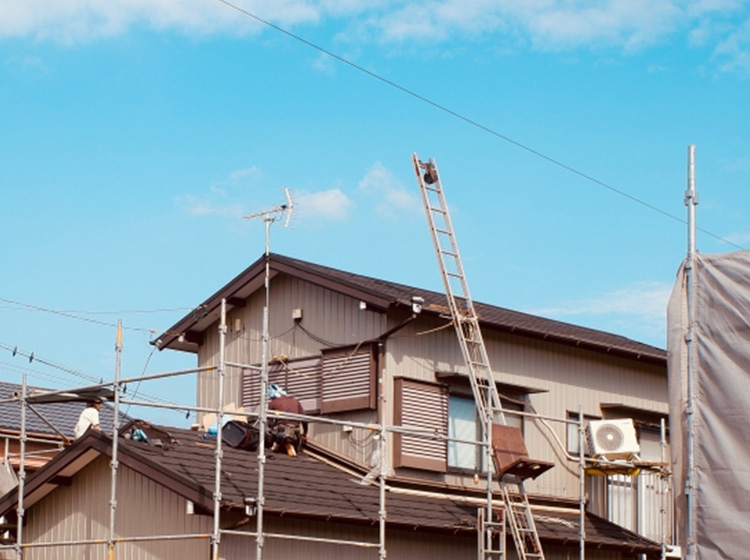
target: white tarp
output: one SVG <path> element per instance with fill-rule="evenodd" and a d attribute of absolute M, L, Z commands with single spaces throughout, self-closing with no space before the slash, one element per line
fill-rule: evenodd
<path fill-rule="evenodd" d="M 692 276 L 694 292 L 694 430 L 695 497 L 692 506 L 697 560 L 750 558 L 750 250 L 720 255 L 696 255 Z M 682 548 L 686 551 L 687 519 L 684 482 L 687 465 L 686 435 L 687 371 L 688 362 L 686 336 L 688 328 L 686 269 L 683 262 L 668 306 L 668 359 L 670 402 L 670 433 L 678 525 Z"/>

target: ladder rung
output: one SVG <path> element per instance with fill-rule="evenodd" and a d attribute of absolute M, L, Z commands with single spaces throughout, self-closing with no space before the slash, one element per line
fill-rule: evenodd
<path fill-rule="evenodd" d="M 430 211 L 433 212 L 444 214 L 448 214 L 447 213 L 445 210 L 432 207 L 429 207 Z"/>

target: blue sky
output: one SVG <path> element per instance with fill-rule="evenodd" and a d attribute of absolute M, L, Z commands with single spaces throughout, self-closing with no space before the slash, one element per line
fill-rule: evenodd
<path fill-rule="evenodd" d="M 126 326 L 123 370 L 125 377 L 191 367 L 195 357 L 167 351 L 151 355 L 151 333 L 166 329 L 263 253 L 263 223 L 242 217 L 283 202 L 283 187 L 290 188 L 298 210 L 289 229 L 273 226 L 272 251 L 346 270 L 437 290 L 442 288 L 410 161 L 412 152 L 437 159 L 474 299 L 616 333 L 664 348 L 665 303 L 687 246 L 684 203 L 688 144 L 697 145 L 699 251 L 709 253 L 750 247 L 750 2 L 725 0 L 675 1 L 437 0 L 423 1 L 285 0 L 271 3 L 242 0 L 13 0 L 0 4 L 0 183 L 3 195 L 0 288 L 0 378 L 54 387 L 69 387 L 114 375 L 114 325 L 120 317 Z M 145 395 L 188 404 L 194 398 L 193 378 L 143 385 Z M 186 423 L 185 414 L 146 412 L 160 422 Z"/>

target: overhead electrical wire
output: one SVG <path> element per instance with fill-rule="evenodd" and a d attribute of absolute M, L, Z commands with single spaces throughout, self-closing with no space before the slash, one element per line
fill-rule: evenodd
<path fill-rule="evenodd" d="M 507 136 L 489 127 L 393 81 L 388 79 L 306 39 L 266 20 L 243 8 L 226 0 L 215 0 L 263 24 L 364 74 L 406 94 L 428 105 L 529 153 L 582 178 L 682 224 L 687 224 L 686 220 L 670 213 L 609 184 Z M 718 240 L 740 249 L 745 248 L 723 237 L 699 227 L 698 230 Z"/>
<path fill-rule="evenodd" d="M 28 359 L 30 364 L 36 362 L 53 368 L 93 384 L 98 384 L 102 382 L 102 379 L 51 361 L 38 355 L 33 352 L 29 353 L 22 350 L 15 346 L 0 342 L 0 348 L 9 351 L 13 357 L 20 356 Z M 158 402 L 168 404 L 176 404 L 176 403 L 148 393 L 142 393 L 142 398 L 149 402 Z M 9 364 L 6 363 L 2 368 L 10 371 Z M 150 355 L 146 363 L 146 368 L 151 358 Z M 36 374 L 46 375 L 40 372 L 33 372 Z M 23 367 L 18 369 L 23 372 Z M 53 378 L 58 376 L 49 376 Z"/>
<path fill-rule="evenodd" d="M 0 301 L 10 304 L 29 309 L 53 314 L 86 322 L 99 325 L 117 328 L 117 324 L 80 316 L 69 312 L 56 310 L 16 301 L 4 298 L 0 298 Z M 154 329 L 135 327 L 131 327 L 123 326 L 123 329 L 139 332 L 153 333 Z"/>

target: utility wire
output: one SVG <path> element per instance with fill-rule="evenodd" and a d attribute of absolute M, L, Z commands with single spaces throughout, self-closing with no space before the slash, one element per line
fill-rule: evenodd
<path fill-rule="evenodd" d="M 550 163 L 645 207 L 662 215 L 683 224 L 687 221 L 623 191 L 611 185 L 528 146 L 441 104 L 359 65 L 306 39 L 268 21 L 226 0 L 215 0 L 283 34 L 348 66 L 404 93 L 445 113 Z M 698 230 L 718 240 L 740 249 L 745 248 L 725 238 L 699 227 Z"/>
<path fill-rule="evenodd" d="M 55 310 L 4 298 L 0 298 L 0 301 L 36 311 L 40 311 L 78 320 L 91 323 L 110 327 L 117 328 L 117 324 L 75 315 L 68 312 Z M 139 332 L 152 333 L 153 329 L 123 326 L 124 329 Z"/>
<path fill-rule="evenodd" d="M 74 369 L 69 368 L 48 360 L 37 355 L 33 352 L 29 353 L 20 350 L 17 346 L 13 346 L 0 342 L 0 349 L 8 350 L 14 356 L 28 357 L 29 363 L 37 362 L 74 376 L 78 377 L 93 384 L 97 384 L 101 383 L 101 379 Z M 147 393 L 142 393 L 142 398 L 147 401 L 152 402 L 159 402 L 167 404 L 177 404 L 166 399 Z M 147 366 L 152 356 L 149 356 L 145 366 Z M 5 365 L 3 369 L 9 369 Z"/>

